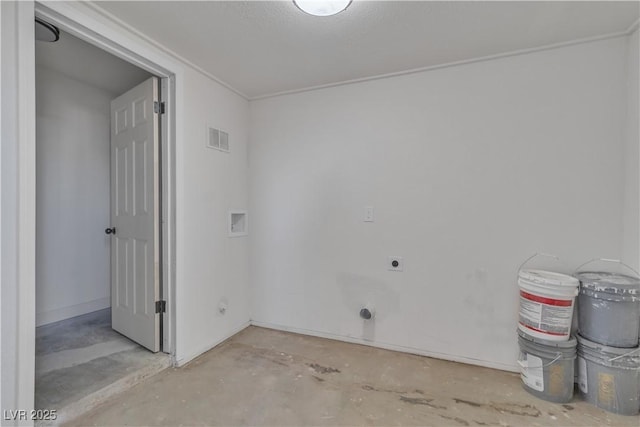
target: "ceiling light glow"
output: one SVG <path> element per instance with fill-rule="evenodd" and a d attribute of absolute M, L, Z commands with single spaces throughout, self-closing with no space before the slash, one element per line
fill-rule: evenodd
<path fill-rule="evenodd" d="M 329 0 L 325 1 L 317 0 L 293 0 L 293 3 L 304 12 L 316 16 L 329 16 L 337 14 L 343 11 L 351 4 L 352 0 Z"/>

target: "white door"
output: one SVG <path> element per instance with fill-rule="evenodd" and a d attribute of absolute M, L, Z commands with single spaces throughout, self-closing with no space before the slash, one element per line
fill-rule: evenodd
<path fill-rule="evenodd" d="M 106 230 L 112 234 L 111 251 L 111 296 L 112 328 L 154 352 L 159 351 L 160 315 L 156 313 L 155 303 L 159 298 L 159 236 L 158 115 L 153 109 L 158 99 L 158 79 L 152 77 L 111 102 L 111 229 Z"/>

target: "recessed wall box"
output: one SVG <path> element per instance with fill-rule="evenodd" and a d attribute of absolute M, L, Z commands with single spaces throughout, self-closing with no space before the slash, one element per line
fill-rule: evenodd
<path fill-rule="evenodd" d="M 230 210 L 228 213 L 228 233 L 229 237 L 235 237 L 246 236 L 248 233 L 248 218 L 246 210 Z"/>

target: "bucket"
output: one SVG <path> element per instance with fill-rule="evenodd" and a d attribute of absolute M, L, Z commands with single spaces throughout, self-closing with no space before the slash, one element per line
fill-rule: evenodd
<path fill-rule="evenodd" d="M 638 339 L 640 327 L 640 279 L 617 273 L 587 271 L 576 274 L 581 283 L 578 299 L 578 326 L 579 332 L 583 337 L 595 342 L 612 347 L 632 348 L 638 346 Z"/>
<path fill-rule="evenodd" d="M 533 395 L 544 400 L 557 403 L 566 403 L 572 400 L 574 388 L 574 371 L 577 341 L 573 337 L 567 341 L 551 341 L 532 337 L 518 329 L 518 341 L 520 349 L 520 355 L 518 360 L 521 370 L 521 376 L 524 388 Z"/>
<path fill-rule="evenodd" d="M 618 348 L 601 345 L 578 335 L 578 344 L 577 348 L 578 360 L 578 382 L 580 393 L 590 403 L 604 410 L 622 415 L 636 415 L 640 413 L 640 346 L 633 349 L 627 348 Z"/>
<path fill-rule="evenodd" d="M 521 269 L 518 274 L 518 283 L 520 290 L 519 329 L 533 337 L 553 341 L 566 341 L 570 337 L 575 297 L 578 292 L 579 280 L 569 275 L 536 269 Z"/>

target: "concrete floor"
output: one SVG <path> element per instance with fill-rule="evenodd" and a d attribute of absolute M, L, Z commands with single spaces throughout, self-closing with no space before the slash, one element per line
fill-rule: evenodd
<path fill-rule="evenodd" d="M 74 418 L 92 408 L 106 399 L 138 383 L 142 380 L 170 366 L 170 360 L 167 354 L 154 354 L 111 329 L 110 308 L 36 328 L 36 350 L 35 405 L 36 409 L 56 410 L 58 414 L 58 422 Z"/>
<path fill-rule="evenodd" d="M 165 425 L 296 426 L 325 425 L 329 426 L 392 425 L 470 426 L 479 425 L 522 426 L 592 426 L 615 425 L 639 426 L 639 418 L 621 416 L 605 412 L 575 398 L 570 404 L 555 404 L 537 399 L 523 390 L 517 374 L 323 339 L 253 327 L 250 327 L 182 368 L 168 370 L 145 381 L 93 410 L 68 425 Z"/>

